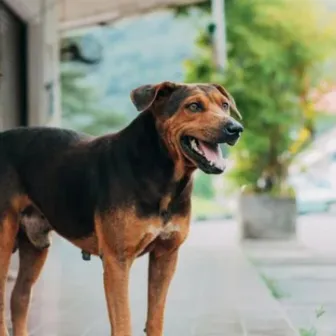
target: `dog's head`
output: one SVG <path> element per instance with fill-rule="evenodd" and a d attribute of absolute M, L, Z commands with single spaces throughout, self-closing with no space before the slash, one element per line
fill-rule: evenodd
<path fill-rule="evenodd" d="M 225 143 L 231 146 L 237 142 L 243 130 L 243 126 L 230 116 L 230 112 L 241 118 L 233 98 L 222 86 L 215 84 L 180 84 L 169 82 L 165 82 L 155 85 L 145 85 L 131 91 L 131 98 L 138 111 L 151 110 L 156 120 L 157 129 L 173 159 L 181 163 L 187 168 L 199 168 L 206 173 L 213 174 L 221 174 L 225 168 L 225 164 L 219 144 Z"/>

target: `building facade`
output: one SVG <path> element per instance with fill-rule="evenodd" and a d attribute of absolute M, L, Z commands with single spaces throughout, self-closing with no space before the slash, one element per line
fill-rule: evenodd
<path fill-rule="evenodd" d="M 18 126 L 59 124 L 60 118 L 58 69 L 58 17 L 56 7 L 49 4 L 45 1 L 35 0 L 0 0 L 0 129 L 6 129 Z"/>
<path fill-rule="evenodd" d="M 61 121 L 59 67 L 59 37 L 66 31 L 99 24 L 107 24 L 125 17 L 139 14 L 173 6 L 200 2 L 204 0 L 86 0 L 0 0 L 0 130 L 21 126 L 48 125 L 60 125 Z M 212 0 L 217 2 L 222 0 Z"/>

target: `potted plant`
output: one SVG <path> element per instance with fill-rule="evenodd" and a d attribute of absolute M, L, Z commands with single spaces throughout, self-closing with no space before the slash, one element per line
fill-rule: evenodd
<path fill-rule="evenodd" d="M 226 0 L 226 9 L 228 52 L 228 64 L 224 71 L 219 71 L 213 63 L 212 40 L 213 24 L 207 31 L 200 34 L 197 41 L 198 51 L 197 56 L 186 62 L 187 73 L 186 80 L 191 81 L 216 82 L 224 85 L 234 97 L 243 116 L 244 132 L 239 144 L 230 150 L 235 165 L 228 175 L 235 186 L 242 187 L 238 205 L 242 236 L 246 238 L 286 238 L 295 235 L 296 211 L 295 193 L 288 182 L 288 168 L 295 154 L 310 140 L 314 133 L 314 123 L 316 115 L 310 89 L 319 89 L 319 84 L 328 80 L 328 71 L 325 71 L 325 61 L 329 59 L 335 44 L 335 31 L 329 14 L 322 12 L 320 3 L 307 1 L 303 7 L 299 2 L 287 0 L 274 0 L 270 1 L 258 0 Z"/>

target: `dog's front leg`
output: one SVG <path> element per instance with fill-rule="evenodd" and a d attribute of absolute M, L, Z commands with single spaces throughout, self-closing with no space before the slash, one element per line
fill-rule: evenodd
<path fill-rule="evenodd" d="M 112 221 L 110 216 L 105 217 L 98 214 L 95 219 L 95 231 L 97 236 L 99 253 L 102 259 L 104 272 L 104 285 L 110 324 L 111 328 L 111 336 L 132 336 L 131 323 L 131 318 L 129 302 L 129 274 L 132 263 L 134 260 L 130 253 L 127 253 L 127 242 L 125 238 L 125 224 L 118 218 L 119 225 L 111 225 Z"/>
<path fill-rule="evenodd" d="M 110 322 L 112 331 L 111 330 L 111 335 L 116 336 L 132 336 L 129 302 L 128 284 L 129 282 L 129 274 L 131 263 L 127 260 L 119 260 L 115 255 L 104 252 L 103 258 L 104 272 L 104 281 L 105 293 L 107 301 Z"/>
<path fill-rule="evenodd" d="M 146 332 L 148 336 L 162 336 L 163 332 L 164 313 L 167 294 L 172 279 L 175 272 L 178 255 L 178 249 L 168 251 L 163 254 L 157 254 L 155 250 L 150 254 L 149 268 L 148 301 L 148 310 L 146 328 Z"/>

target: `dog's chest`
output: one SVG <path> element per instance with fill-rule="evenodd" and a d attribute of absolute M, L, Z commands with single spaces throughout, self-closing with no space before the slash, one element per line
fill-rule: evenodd
<path fill-rule="evenodd" d="M 145 234 L 152 235 L 153 239 L 159 238 L 162 240 L 168 240 L 175 234 L 181 231 L 180 223 L 178 223 L 177 217 L 173 215 L 171 209 L 172 199 L 172 195 L 168 194 L 161 200 L 160 205 L 160 209 L 159 216 L 157 220 L 147 226 Z"/>
<path fill-rule="evenodd" d="M 163 240 L 167 240 L 171 238 L 176 233 L 180 232 L 181 228 L 179 224 L 171 221 L 167 223 L 159 226 L 149 224 L 145 232 L 145 234 L 149 234 L 151 235 L 153 239 L 159 238 Z"/>
<path fill-rule="evenodd" d="M 141 230 L 137 230 L 138 234 L 138 242 L 135 244 L 136 248 L 135 255 L 139 256 L 151 251 L 157 247 L 169 246 L 172 247 L 185 235 L 186 227 L 185 216 L 178 212 L 172 211 L 172 201 L 171 194 L 161 199 L 160 205 L 160 209 L 157 213 L 147 217 L 148 218 L 137 218 L 138 225 L 134 225 Z"/>
<path fill-rule="evenodd" d="M 150 220 L 145 226 L 144 224 L 142 231 L 140 235 L 140 239 L 136 245 L 136 247 L 134 251 L 134 255 L 139 256 L 151 251 L 159 246 L 168 246 L 173 247 L 180 237 L 184 235 L 185 227 L 183 224 L 173 220 L 163 225 L 161 221 Z"/>
<path fill-rule="evenodd" d="M 142 241 L 147 243 L 147 246 L 139 253 L 142 254 L 160 245 L 164 245 L 173 248 L 175 244 L 179 244 L 181 240 L 183 241 L 187 235 L 189 230 L 190 212 L 190 199 L 186 197 L 186 200 L 174 200 L 173 195 L 169 194 L 161 199 L 160 206 L 159 216 L 154 216 L 152 221 L 148 220 L 142 233 Z M 183 182 L 182 190 L 184 187 L 186 182 Z M 178 196 L 181 191 L 179 189 Z"/>

